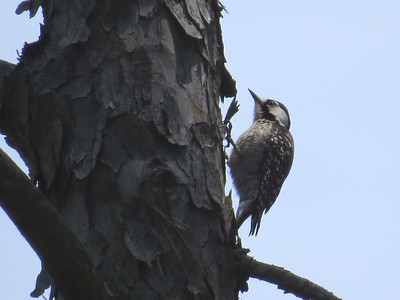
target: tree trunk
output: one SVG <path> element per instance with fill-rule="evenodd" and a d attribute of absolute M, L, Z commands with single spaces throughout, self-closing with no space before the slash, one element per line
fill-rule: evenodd
<path fill-rule="evenodd" d="M 223 123 L 218 104 L 218 96 L 235 96 L 235 83 L 224 66 L 223 47 L 219 20 L 221 7 L 217 0 L 112 1 L 108 0 L 25 0 L 17 9 L 17 14 L 28 9 L 33 16 L 41 4 L 44 12 L 44 23 L 39 41 L 25 46 L 19 64 L 15 66 L 0 60 L 0 132 L 6 135 L 9 144 L 17 149 L 29 167 L 31 183 L 0 150 L 0 204 L 35 250 L 44 265 L 31 296 L 38 297 L 52 284 L 51 298 L 70 300 L 149 299 L 238 299 L 238 291 L 247 290 L 247 278 L 252 277 L 270 282 L 285 290 L 305 299 L 339 299 L 329 291 L 280 267 L 262 263 L 247 256 L 248 250 L 235 243 L 235 229 L 230 198 L 224 196 L 225 172 L 225 157 L 222 143 L 225 126 L 227 142 L 231 143 L 229 118 L 238 110 L 234 100 Z"/>
<path fill-rule="evenodd" d="M 142 1 L 54 0 L 44 2 L 45 23 L 39 42 L 25 46 L 19 65 L 5 77 L 0 86 L 0 130 L 8 136 L 8 142 L 18 150 L 28 164 L 31 178 L 54 206 L 81 244 L 112 298 L 118 299 L 237 299 L 237 282 L 234 259 L 234 238 L 223 219 L 225 171 L 221 115 L 218 105 L 223 59 L 221 34 L 219 21 L 220 7 L 216 1 L 191 0 Z M 74 291 L 61 290 L 57 298 L 70 298 Z M 46 255 L 39 254 L 46 268 Z"/>

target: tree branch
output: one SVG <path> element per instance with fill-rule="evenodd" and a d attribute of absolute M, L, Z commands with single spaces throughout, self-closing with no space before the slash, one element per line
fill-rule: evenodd
<path fill-rule="evenodd" d="M 3 78 L 13 71 L 16 65 L 10 63 L 0 59 L 0 111 L 1 111 L 3 100 L 4 102 L 4 87 Z"/>
<path fill-rule="evenodd" d="M 337 296 L 320 286 L 314 283 L 309 280 L 294 274 L 284 269 L 284 268 L 273 265 L 260 262 L 251 257 L 241 253 L 237 253 L 237 258 L 239 262 L 239 266 L 240 272 L 250 277 L 255 278 L 275 284 L 286 293 L 291 293 L 300 298 L 314 300 L 341 300 Z"/>
<path fill-rule="evenodd" d="M 66 300 L 85 300 L 90 299 L 107 300 L 111 299 L 106 290 L 105 286 L 98 277 L 87 255 L 76 238 L 61 220 L 56 210 L 39 190 L 35 188 L 29 179 L 0 148 L 0 205 L 8 215 L 41 259 L 46 269 L 54 279 L 62 294 Z"/>

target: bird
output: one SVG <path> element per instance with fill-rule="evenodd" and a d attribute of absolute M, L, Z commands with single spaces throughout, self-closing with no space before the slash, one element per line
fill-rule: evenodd
<path fill-rule="evenodd" d="M 261 98 L 249 89 L 249 91 L 255 101 L 254 118 L 252 125 L 239 137 L 229 159 L 230 171 L 234 185 L 240 198 L 239 205 L 236 215 L 236 229 L 239 229 L 245 220 L 251 216 L 251 225 L 249 235 L 257 235 L 261 224 L 262 215 L 267 213 L 275 202 L 280 192 L 282 186 L 290 171 L 294 157 L 294 140 L 289 130 L 291 124 L 289 112 L 283 104 L 276 100 Z"/>

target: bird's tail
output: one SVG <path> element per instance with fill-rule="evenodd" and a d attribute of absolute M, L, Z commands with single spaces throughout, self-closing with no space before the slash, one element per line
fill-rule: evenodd
<path fill-rule="evenodd" d="M 247 219 L 247 216 L 246 218 L 241 210 L 240 212 L 240 207 L 239 207 L 237 212 L 236 215 L 236 229 L 238 230 L 246 219 Z"/>
<path fill-rule="evenodd" d="M 236 214 L 236 230 L 238 230 L 247 218 L 251 215 L 251 223 L 249 235 L 257 235 L 260 227 L 261 223 L 262 214 L 264 209 L 261 207 L 254 207 L 255 202 L 249 201 L 245 201 L 240 203 Z"/>
<path fill-rule="evenodd" d="M 255 210 L 257 211 L 253 212 L 251 220 L 251 226 L 249 234 L 249 236 L 251 235 L 255 235 L 257 236 L 261 223 L 262 213 L 263 210 Z"/>

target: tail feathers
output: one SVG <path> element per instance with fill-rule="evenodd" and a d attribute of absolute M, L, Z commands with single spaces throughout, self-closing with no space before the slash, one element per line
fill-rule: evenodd
<path fill-rule="evenodd" d="M 257 210 L 252 214 L 251 225 L 250 231 L 249 235 L 255 235 L 257 236 L 261 223 L 262 214 L 262 210 Z"/>
<path fill-rule="evenodd" d="M 239 207 L 236 214 L 236 229 L 238 230 L 247 218 L 251 215 L 251 225 L 249 235 L 257 235 L 261 224 L 262 213 L 263 209 L 255 209 L 253 201 L 244 201 L 239 204 Z"/>
<path fill-rule="evenodd" d="M 253 201 L 242 201 L 244 202 L 240 202 L 239 207 L 236 213 L 236 230 L 238 230 L 250 215 L 252 215 L 254 203 Z M 249 235 L 254 235 L 255 232 L 256 236 L 259 228 L 260 228 L 261 216 L 258 218 L 258 222 L 254 222 L 254 214 L 251 219 L 251 224 L 250 231 Z"/>

